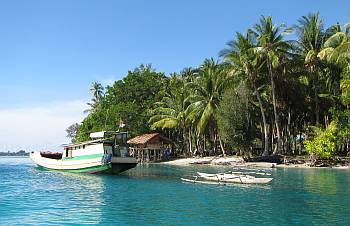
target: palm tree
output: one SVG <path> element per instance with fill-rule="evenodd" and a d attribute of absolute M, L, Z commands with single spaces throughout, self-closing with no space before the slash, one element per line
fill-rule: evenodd
<path fill-rule="evenodd" d="M 101 83 L 95 82 L 93 82 L 91 86 L 90 90 L 92 94 L 93 98 L 92 98 L 90 103 L 86 103 L 92 108 L 85 110 L 84 109 L 84 113 L 87 113 L 91 111 L 91 110 L 95 110 L 98 106 L 100 102 L 100 101 L 104 94 L 103 92 L 104 88 Z"/>
<path fill-rule="evenodd" d="M 183 79 L 179 77 L 174 73 L 170 79 L 170 90 L 164 94 L 164 96 L 161 101 L 155 103 L 155 109 L 153 109 L 152 116 L 149 121 L 152 128 L 171 129 L 183 128 L 185 125 L 185 117 L 184 113 L 185 109 L 185 100 L 186 96 L 183 89 L 184 83 Z"/>
<path fill-rule="evenodd" d="M 96 100 L 98 100 L 103 96 L 103 92 L 104 88 L 101 83 L 95 82 L 93 82 L 91 86 L 90 91 L 92 92 L 93 96 Z"/>
<path fill-rule="evenodd" d="M 282 59 L 288 52 L 290 48 L 290 43 L 284 41 L 285 34 L 289 33 L 293 30 L 282 25 L 276 26 L 278 25 L 273 24 L 271 16 L 266 17 L 262 16 L 260 19 L 260 23 L 255 25 L 253 30 L 249 30 L 255 35 L 258 41 L 257 46 L 258 47 L 254 48 L 259 56 L 265 58 L 267 63 L 267 67 L 269 74 L 271 84 L 272 100 L 275 122 L 277 137 L 277 147 L 273 154 L 276 154 L 280 152 L 281 142 L 281 137 L 279 121 L 279 115 L 277 109 L 276 89 L 275 80 L 275 70 L 280 64 Z"/>
<path fill-rule="evenodd" d="M 315 110 L 315 125 L 319 124 L 320 113 L 319 94 L 319 76 L 320 60 L 317 54 L 321 51 L 325 38 L 325 34 L 323 30 L 323 21 L 318 12 L 307 16 L 303 16 L 299 21 L 299 25 L 295 27 L 299 38 L 298 42 L 300 46 L 301 50 L 301 54 L 304 58 L 305 65 L 309 72 L 309 77 L 313 85 L 312 89 L 314 94 Z"/>
<path fill-rule="evenodd" d="M 174 73 L 170 79 L 169 88 L 164 94 L 162 100 L 154 104 L 155 108 L 151 112 L 152 116 L 149 120 L 152 130 L 157 128 L 162 129 L 173 129 L 181 133 L 183 139 L 183 143 L 186 144 L 186 128 L 188 127 L 186 119 L 187 118 L 186 111 L 187 105 L 186 98 L 188 94 L 185 88 L 185 81 L 184 77 L 181 77 Z M 191 152 L 191 142 L 189 137 L 189 151 Z M 184 150 L 185 148 L 185 144 L 182 148 Z"/>
<path fill-rule="evenodd" d="M 333 35 L 327 39 L 328 40 L 324 43 L 324 47 L 318 55 L 320 58 L 325 60 L 329 63 L 339 66 L 342 70 L 341 75 L 340 87 L 342 92 L 342 99 L 344 103 L 350 111 L 350 25 L 345 25 L 345 31 L 341 31 L 341 29 Z"/>
<path fill-rule="evenodd" d="M 341 31 L 336 33 L 327 39 L 322 50 L 318 55 L 319 57 L 337 65 L 345 67 L 349 65 L 350 61 L 350 26 L 347 32 L 341 32 Z"/>
<path fill-rule="evenodd" d="M 192 88 L 193 92 L 188 99 L 191 103 L 187 109 L 188 115 L 188 119 L 192 122 L 196 124 L 197 136 L 203 135 L 209 124 L 212 126 L 211 132 L 215 133 L 215 137 L 217 134 L 217 130 L 214 115 L 218 107 L 223 92 L 230 81 L 228 74 L 225 69 L 223 65 L 219 64 L 212 59 L 210 60 L 206 59 L 203 65 L 199 68 L 198 73 L 198 77 L 192 82 L 190 82 L 188 86 Z M 220 136 L 219 138 L 220 146 L 222 150 L 223 154 L 225 154 L 221 140 Z"/>
<path fill-rule="evenodd" d="M 233 74 L 238 75 L 243 75 L 245 80 L 246 78 L 253 88 L 258 101 L 262 118 L 263 125 L 264 141 L 264 149 L 263 156 L 268 155 L 269 150 L 269 146 L 268 131 L 266 117 L 262 99 L 259 91 L 257 87 L 257 77 L 259 73 L 259 69 L 263 64 L 257 59 L 253 49 L 255 44 L 252 36 L 248 32 L 245 36 L 241 33 L 237 32 L 236 35 L 236 39 L 227 43 L 228 47 L 221 51 L 220 55 L 224 57 L 224 61 L 230 64 L 232 67 L 231 69 Z"/>

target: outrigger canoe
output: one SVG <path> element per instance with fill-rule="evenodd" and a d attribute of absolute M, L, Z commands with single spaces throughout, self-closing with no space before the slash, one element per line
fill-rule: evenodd
<path fill-rule="evenodd" d="M 231 183 L 250 184 L 266 184 L 270 182 L 274 178 L 259 178 L 248 175 L 238 174 L 226 173 L 212 174 L 197 172 L 198 176 L 195 176 L 195 179 L 191 180 L 192 179 L 181 178 L 182 181 L 189 182 L 207 184 L 227 184 Z"/>

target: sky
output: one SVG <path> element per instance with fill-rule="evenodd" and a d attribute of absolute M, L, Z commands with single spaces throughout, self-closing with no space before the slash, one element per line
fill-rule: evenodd
<path fill-rule="evenodd" d="M 335 1 L 323 0 L 264 0 L 239 1 L 221 0 L 212 1 L 198 0 L 127 0 L 121 1 L 99 0 L 58 0 L 0 1 L 0 151 L 17 151 L 21 149 L 29 151 L 52 149 L 67 141 L 65 129 L 74 122 L 81 122 L 85 116 L 83 112 L 87 107 L 86 102 L 90 100 L 89 87 L 94 80 L 106 85 L 110 84 L 115 80 L 121 79 L 138 65 L 151 63 L 154 68 L 167 74 L 180 71 L 186 67 L 200 65 L 206 57 L 218 59 L 218 54 L 228 41 L 234 38 L 235 31 L 243 32 L 256 23 L 261 15 L 270 15 L 276 23 L 284 23 L 289 26 L 295 25 L 301 16 L 318 11 L 324 19 L 326 27 L 339 21 L 342 24 L 350 22 L 350 1 L 340 0 Z"/>

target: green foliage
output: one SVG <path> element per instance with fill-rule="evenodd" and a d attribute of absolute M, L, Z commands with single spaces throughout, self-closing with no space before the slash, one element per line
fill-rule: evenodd
<path fill-rule="evenodd" d="M 125 129 L 133 136 L 153 130 L 161 130 L 174 140 L 179 149 L 185 152 L 205 154 L 232 146 L 241 149 L 253 148 L 265 154 L 274 153 L 288 154 L 303 153 L 303 146 L 300 139 L 310 126 L 314 127 L 313 134 L 305 143 L 307 151 L 323 158 L 331 157 L 340 149 L 345 150 L 350 140 L 350 25 L 343 28 L 338 24 L 324 30 L 324 21 L 317 12 L 302 17 L 296 26 L 297 40 L 285 40 L 285 35 L 292 31 L 283 24 L 277 26 L 270 17 L 261 17 L 259 22 L 245 33 L 236 33 L 235 37 L 220 54 L 223 58 L 223 63 L 208 59 L 196 69 L 186 68 L 180 73 L 167 77 L 162 73 L 156 72 L 148 65 L 142 65 L 129 73 L 121 80 L 115 81 L 113 85 L 104 88 L 100 83 L 94 82 L 91 87 L 92 99 L 89 104 L 88 115 L 80 125 L 75 137 L 79 141 L 88 140 L 89 133 L 104 130 L 118 130 L 121 119 L 127 123 Z M 72 136 L 74 136 L 74 128 L 70 128 Z M 261 150 L 253 144 L 261 144 Z"/>
<path fill-rule="evenodd" d="M 71 125 L 66 129 L 67 135 L 67 137 L 71 139 L 71 142 L 76 142 L 76 137 L 79 130 L 80 125 L 77 123 L 75 123 Z"/>
<path fill-rule="evenodd" d="M 230 77 L 225 69 L 224 65 L 219 64 L 212 59 L 210 60 L 205 60 L 204 64 L 199 68 L 198 73 L 198 78 L 192 82 L 189 82 L 188 86 L 193 91 L 189 97 L 189 101 L 192 103 L 188 107 L 188 117 L 191 121 L 191 123 L 195 123 L 197 128 L 198 134 L 200 135 L 204 133 L 210 121 L 214 120 L 214 114 L 218 106 L 222 94 L 225 90 L 227 86 L 230 82 Z"/>
<path fill-rule="evenodd" d="M 89 133 L 104 130 L 119 130 L 119 121 L 122 120 L 126 121 L 126 125 L 124 129 L 129 131 L 131 136 L 136 135 L 150 131 L 148 124 L 149 117 L 148 113 L 155 102 L 159 101 L 161 97 L 159 94 L 161 90 L 165 89 L 168 80 L 163 73 L 156 72 L 148 65 L 142 65 L 133 71 L 129 71 L 127 75 L 121 80 L 116 81 L 112 86 L 107 86 L 105 94 L 101 96 L 101 93 L 97 92 L 93 88 L 98 86 L 93 85 L 92 91 L 95 99 L 99 95 L 99 107 L 90 113 L 81 124 L 77 137 L 77 141 L 83 141 L 89 139 Z"/>
<path fill-rule="evenodd" d="M 346 109 L 342 110 L 336 109 L 337 108 L 332 108 L 331 111 L 333 117 L 333 121 L 337 123 L 338 127 L 338 133 L 337 135 L 339 144 L 343 143 L 350 139 L 350 111 Z"/>
<path fill-rule="evenodd" d="M 215 116 L 217 120 L 220 135 L 227 144 L 229 144 L 235 148 L 242 150 L 247 150 L 251 146 L 252 142 L 252 138 L 251 127 L 249 119 L 249 108 L 248 104 L 249 92 L 250 92 L 247 87 L 244 83 L 240 83 L 234 88 L 226 90 L 221 101 L 220 102 L 218 110 Z"/>
<path fill-rule="evenodd" d="M 170 78 L 168 88 L 161 94 L 163 95 L 162 100 L 154 104 L 154 108 L 151 112 L 151 117 L 148 122 L 151 123 L 151 127 L 154 129 L 158 128 L 163 129 L 181 129 L 185 127 L 186 115 L 185 111 L 186 109 L 186 102 L 185 100 L 188 94 L 187 90 L 185 88 L 185 78 L 175 74 Z"/>
<path fill-rule="evenodd" d="M 315 154 L 320 158 L 328 158 L 333 157 L 336 150 L 338 126 L 336 122 L 332 122 L 328 127 L 327 129 L 323 129 L 319 128 L 315 129 L 316 135 L 312 140 L 309 140 L 305 141 L 305 143 L 306 151 L 310 154 L 314 153 Z"/>

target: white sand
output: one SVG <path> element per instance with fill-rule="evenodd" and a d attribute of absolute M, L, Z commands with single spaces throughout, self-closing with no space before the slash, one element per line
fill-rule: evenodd
<path fill-rule="evenodd" d="M 202 163 L 206 165 L 227 166 L 248 167 L 270 168 L 276 167 L 276 163 L 258 162 L 250 162 L 246 163 L 241 157 L 203 157 L 199 158 L 184 158 L 160 163 L 160 164 L 164 164 L 180 166 L 186 166 L 191 165 L 200 164 Z"/>
<path fill-rule="evenodd" d="M 228 166 L 245 167 L 268 168 L 276 168 L 274 167 L 283 168 L 325 168 L 323 167 L 310 167 L 307 163 L 303 164 L 288 164 L 290 165 L 283 164 L 279 164 L 264 162 L 244 162 L 244 160 L 240 157 L 196 157 L 192 158 L 184 158 L 158 163 L 160 164 L 164 164 L 180 166 L 185 166 L 194 165 L 198 164 L 203 163 L 203 165 Z M 347 166 L 335 166 L 330 168 L 345 169 L 349 169 L 349 167 Z"/>

